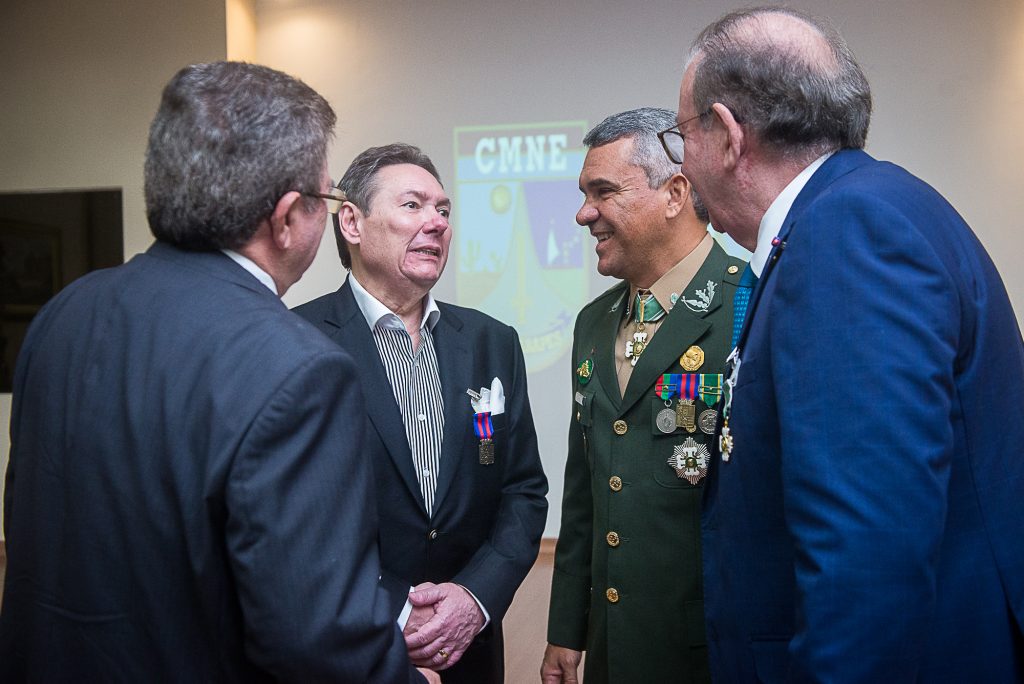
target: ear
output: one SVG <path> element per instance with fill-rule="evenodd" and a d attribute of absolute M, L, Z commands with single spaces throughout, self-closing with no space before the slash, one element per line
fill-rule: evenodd
<path fill-rule="evenodd" d="M 668 194 L 668 201 L 665 211 L 665 217 L 668 219 L 674 219 L 682 212 L 690 201 L 691 195 L 690 196 L 691 186 L 689 180 L 680 173 L 675 173 L 666 183 L 665 189 Z"/>
<path fill-rule="evenodd" d="M 746 141 L 743 129 L 737 121 L 731 111 L 724 105 L 716 102 L 712 107 L 712 111 L 720 123 L 725 134 L 721 140 L 722 148 L 722 159 L 727 169 L 733 169 L 738 163 L 745 150 Z"/>
<path fill-rule="evenodd" d="M 270 218 L 271 237 L 276 247 L 281 250 L 287 250 L 296 239 L 295 230 L 290 219 L 293 211 L 304 211 L 301 202 L 301 194 L 296 191 L 289 191 L 279 199 L 275 206 Z"/>
<path fill-rule="evenodd" d="M 345 200 L 340 209 L 338 215 L 340 227 L 340 231 L 343 237 L 350 246 L 360 244 L 364 217 L 360 209 L 351 202 Z"/>

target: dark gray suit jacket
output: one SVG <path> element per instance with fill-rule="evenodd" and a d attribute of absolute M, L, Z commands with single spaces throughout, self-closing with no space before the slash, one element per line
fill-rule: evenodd
<path fill-rule="evenodd" d="M 351 359 L 282 304 L 264 285 L 222 253 L 187 253 L 160 242 L 122 267 L 92 273 L 69 286 L 38 314 L 28 333 L 15 373 L 11 456 L 5 500 L 5 527 L 9 560 L 0 626 L 0 681 L 262 681 L 405 682 L 422 680 L 409 664 L 402 639 L 380 583 L 375 494 L 370 465 L 362 456 L 361 396 Z"/>

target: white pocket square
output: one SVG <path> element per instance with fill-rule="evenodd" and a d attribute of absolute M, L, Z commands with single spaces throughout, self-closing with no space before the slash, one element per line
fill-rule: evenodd
<path fill-rule="evenodd" d="M 471 403 L 474 413 L 480 413 L 489 412 L 492 416 L 504 414 L 505 399 L 503 386 L 499 378 L 495 377 L 492 381 L 490 389 L 481 387 L 478 393 L 468 389 L 467 392 L 471 398 Z"/>

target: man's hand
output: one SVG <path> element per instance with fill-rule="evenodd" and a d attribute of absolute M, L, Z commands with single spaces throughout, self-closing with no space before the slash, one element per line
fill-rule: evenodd
<path fill-rule="evenodd" d="M 578 684 L 578 669 L 583 652 L 549 644 L 548 644 L 545 651 L 540 673 L 542 684 Z"/>
<path fill-rule="evenodd" d="M 454 583 L 444 583 L 432 587 L 421 585 L 408 596 L 415 612 L 421 608 L 432 609 L 434 614 L 412 634 L 406 633 L 406 643 L 410 660 L 419 667 L 429 667 L 436 670 L 442 670 L 456 664 L 484 624 L 484 617 L 476 602 L 466 589 Z"/>
<path fill-rule="evenodd" d="M 440 675 L 436 672 L 432 670 L 424 668 L 417 668 L 417 670 L 426 680 L 428 684 L 442 684 L 441 681 Z"/>
<path fill-rule="evenodd" d="M 417 631 L 433 617 L 435 613 L 433 604 L 421 606 L 413 605 L 409 616 L 402 634 L 407 637 Z M 435 586 L 433 583 L 427 582 L 414 587 L 414 591 L 418 591 Z"/>

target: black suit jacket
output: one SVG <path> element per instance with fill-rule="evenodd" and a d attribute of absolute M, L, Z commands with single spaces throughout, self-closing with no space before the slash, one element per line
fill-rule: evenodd
<path fill-rule="evenodd" d="M 72 284 L 42 310 L 30 328 L 16 370 L 12 418 L 12 447 L 5 499 L 5 527 L 9 560 L 0 626 L 0 681 L 75 681 L 421 681 L 407 660 L 404 644 L 379 581 L 375 493 L 370 466 L 362 455 L 361 397 L 350 358 L 285 307 L 264 285 L 222 253 L 188 253 L 158 242 L 123 266 L 90 274 Z"/>
<path fill-rule="evenodd" d="M 428 517 L 418 484 L 402 419 L 371 332 L 346 281 L 340 289 L 294 309 L 354 356 L 366 399 L 367 459 L 375 465 L 380 506 L 382 563 L 396 616 L 405 601 L 410 587 L 423 582 L 455 582 L 468 588 L 486 608 L 492 621 L 457 664 L 443 674 L 446 682 L 502 682 L 503 659 L 500 623 L 516 591 L 535 560 L 545 522 L 547 482 L 542 470 L 527 393 L 526 368 L 516 332 L 511 328 L 475 310 L 439 303 L 440 317 L 432 332 L 443 393 L 445 424 L 437 487 L 432 515 Z M 472 421 L 473 412 L 466 390 L 490 387 L 493 377 L 500 377 L 506 394 L 505 414 L 494 417 L 495 464 L 481 466 Z"/>

